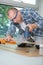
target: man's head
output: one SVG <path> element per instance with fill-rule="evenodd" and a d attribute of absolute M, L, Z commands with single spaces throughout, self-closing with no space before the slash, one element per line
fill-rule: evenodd
<path fill-rule="evenodd" d="M 10 8 L 7 13 L 8 18 L 11 20 L 15 23 L 20 23 L 22 21 L 22 17 L 20 11 L 15 8 Z"/>

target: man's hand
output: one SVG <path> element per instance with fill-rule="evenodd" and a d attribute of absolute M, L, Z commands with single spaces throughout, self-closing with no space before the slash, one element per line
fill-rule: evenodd
<path fill-rule="evenodd" d="M 29 31 L 32 32 L 32 30 L 38 27 L 36 24 L 27 24 L 27 27 L 29 27 Z"/>
<path fill-rule="evenodd" d="M 32 24 L 27 24 L 27 27 L 29 27 L 29 31 L 32 32 L 33 29 Z"/>
<path fill-rule="evenodd" d="M 14 41 L 14 39 L 9 35 L 7 35 L 5 39 L 8 41 Z"/>

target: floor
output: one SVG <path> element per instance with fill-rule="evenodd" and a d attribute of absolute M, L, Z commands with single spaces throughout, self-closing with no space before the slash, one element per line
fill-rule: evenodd
<path fill-rule="evenodd" d="M 2 50 L 0 48 L 0 65 L 43 65 L 43 57 L 28 57 L 14 53 L 8 51 Z"/>
<path fill-rule="evenodd" d="M 38 49 L 37 51 L 37 49 L 33 47 L 34 48 L 20 48 L 16 46 L 18 45 L 14 45 L 6 44 L 7 45 L 0 44 L 0 65 L 43 65 L 43 56 L 40 56 L 39 51 Z M 42 40 L 41 39 L 41 41 L 42 41 Z M 38 40 L 38 42 L 39 42 L 39 41 Z"/>

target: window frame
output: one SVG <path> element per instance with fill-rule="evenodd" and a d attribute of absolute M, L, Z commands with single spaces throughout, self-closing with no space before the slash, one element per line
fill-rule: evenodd
<path fill-rule="evenodd" d="M 1 4 L 10 5 L 16 7 L 22 8 L 26 8 L 30 7 L 38 10 L 39 6 L 39 0 L 36 0 L 36 5 L 29 4 L 21 2 L 14 1 L 10 0 L 4 0 L 6 1 L 2 0 L 0 2 Z"/>
<path fill-rule="evenodd" d="M 36 0 L 36 4 L 35 5 L 26 3 L 20 2 L 12 1 L 16 3 L 14 6 L 24 8 L 28 7 L 26 8 L 30 7 L 35 9 L 39 9 L 38 8 L 39 3 L 37 2 L 40 0 Z"/>

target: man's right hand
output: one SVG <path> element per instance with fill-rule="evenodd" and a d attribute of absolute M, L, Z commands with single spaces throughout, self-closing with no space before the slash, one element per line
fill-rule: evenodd
<path fill-rule="evenodd" d="M 14 37 L 13 39 L 10 35 L 7 35 L 5 39 L 8 41 L 14 41 Z"/>

